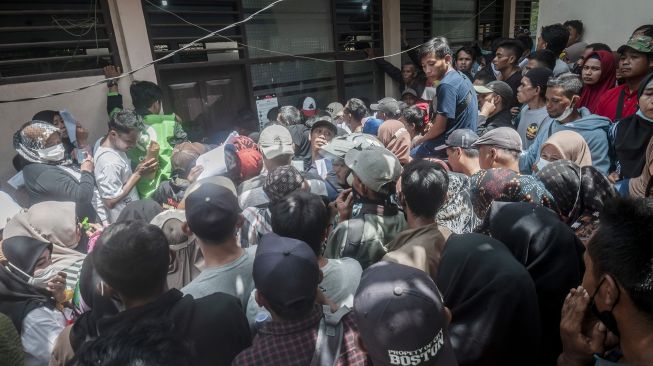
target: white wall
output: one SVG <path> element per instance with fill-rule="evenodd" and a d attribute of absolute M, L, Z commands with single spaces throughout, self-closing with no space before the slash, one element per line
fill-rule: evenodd
<path fill-rule="evenodd" d="M 540 0 L 539 8 L 538 30 L 544 25 L 562 23 L 567 20 L 578 19 L 584 23 L 585 31 L 584 42 L 593 43 L 599 42 L 608 44 L 614 50 L 627 41 L 633 30 L 640 25 L 653 23 L 653 0 L 625 0 L 621 1 L 607 0 Z"/>
<path fill-rule="evenodd" d="M 75 116 L 90 133 L 89 143 L 92 143 L 106 132 L 108 118 L 106 108 L 107 85 L 102 84 L 85 90 L 73 93 L 30 101 L 0 104 L 0 189 L 13 195 L 16 193 L 5 181 L 16 173 L 11 163 L 15 153 L 12 143 L 13 134 L 21 125 L 30 120 L 33 115 L 42 110 L 60 110 L 66 108 Z M 129 70 L 151 61 L 152 57 L 140 1 L 126 0 L 109 0 L 112 21 L 122 65 Z M 104 78 L 104 76 L 93 76 L 15 84 L 0 85 L 1 99 L 16 99 L 42 95 L 87 85 Z M 154 67 L 149 67 L 119 81 L 119 87 L 124 97 L 125 106 L 132 106 L 129 94 L 129 86 L 134 79 L 156 81 Z M 26 203 L 24 195 L 15 195 L 22 205 Z"/>

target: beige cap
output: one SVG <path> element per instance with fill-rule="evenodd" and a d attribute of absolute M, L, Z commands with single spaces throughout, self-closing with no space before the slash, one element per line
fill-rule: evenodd
<path fill-rule="evenodd" d="M 272 159 L 282 155 L 293 155 L 294 153 L 292 137 L 289 131 L 286 127 L 279 125 L 272 125 L 264 129 L 260 134 L 258 144 L 261 151 L 265 158 Z"/>
<path fill-rule="evenodd" d="M 364 185 L 376 192 L 380 192 L 383 186 L 391 182 L 396 182 L 400 176 L 402 170 L 400 162 L 394 154 L 385 148 L 381 147 L 373 147 L 361 151 L 353 149 L 346 153 L 345 158 L 345 163 L 358 177 Z"/>

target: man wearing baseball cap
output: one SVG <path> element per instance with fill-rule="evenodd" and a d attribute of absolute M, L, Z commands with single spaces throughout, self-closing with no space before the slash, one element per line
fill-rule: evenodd
<path fill-rule="evenodd" d="M 310 133 L 309 138 L 311 146 L 311 164 L 307 172 L 323 179 L 326 185 L 327 191 L 327 195 L 330 201 L 336 200 L 338 193 L 341 189 L 337 182 L 337 178 L 333 172 L 331 160 L 323 157 L 319 154 L 320 149 L 334 139 L 338 133 L 338 128 L 331 121 L 333 120 L 328 116 L 317 117 L 314 121 L 307 122 L 310 128 Z"/>
<path fill-rule="evenodd" d="M 435 149 L 440 150 L 446 149 L 448 161 L 452 171 L 470 176 L 474 174 L 480 170 L 479 161 L 479 154 L 478 149 L 471 147 L 480 138 L 474 131 L 467 129 L 460 129 L 451 133 L 445 141 L 446 142 Z"/>
<path fill-rule="evenodd" d="M 336 178 L 337 183 L 342 189 L 350 188 L 353 183 L 353 176 L 350 170 L 346 165 L 344 160 L 346 153 L 353 149 L 364 150 L 374 146 L 379 147 L 383 147 L 382 143 L 375 137 L 368 134 L 360 133 L 353 133 L 336 137 L 328 143 L 319 148 L 319 155 L 325 158 L 331 160 L 332 171 Z"/>
<path fill-rule="evenodd" d="M 402 91 L 401 99 L 407 106 L 408 107 L 412 106 L 419 102 L 421 100 L 417 93 L 414 89 L 411 88 L 407 88 Z"/>
<path fill-rule="evenodd" d="M 396 205 L 389 199 L 395 190 L 395 185 L 401 173 L 401 165 L 398 159 L 388 150 L 382 147 L 373 147 L 363 151 L 352 149 L 345 156 L 345 163 L 352 172 L 353 179 L 352 188 L 342 191 L 336 200 L 336 206 L 338 210 L 338 224 L 328 238 L 325 256 L 331 258 L 351 257 L 358 260 L 363 268 L 365 268 L 381 259 L 386 252 L 386 246 L 399 232 L 403 231 L 406 226 L 405 218 Z M 356 203 L 356 210 L 352 209 Z"/>
<path fill-rule="evenodd" d="M 519 160 L 522 149 L 521 137 L 512 127 L 499 127 L 488 132 L 480 137 L 476 142 L 472 144 L 472 148 L 477 148 L 479 151 L 479 163 L 481 169 L 500 168 L 506 168 L 519 173 Z"/>
<path fill-rule="evenodd" d="M 480 110 L 478 118 L 478 122 L 477 133 L 480 135 L 495 128 L 502 127 L 512 127 L 512 116 L 510 112 L 510 107 L 513 100 L 513 92 L 509 84 L 502 81 L 495 80 L 483 86 L 473 86 L 476 91 Z"/>
<path fill-rule="evenodd" d="M 402 109 L 406 107 L 406 104 L 398 101 L 391 97 L 387 97 L 380 100 L 376 103 L 371 104 L 370 107 L 371 110 L 376 112 L 376 118 L 384 121 L 387 120 L 396 120 L 400 117 Z"/>
<path fill-rule="evenodd" d="M 254 285 L 251 274 L 256 248 L 250 248 L 242 249 L 238 243 L 237 233 L 243 222 L 243 218 L 236 196 L 227 188 L 211 183 L 207 183 L 202 185 L 186 197 L 185 205 L 186 222 L 183 227 L 185 233 L 190 236 L 194 234 L 204 258 L 205 266 L 200 275 L 182 289 L 183 294 L 190 294 L 196 299 L 218 292 L 223 292 L 238 297 L 245 308 Z"/>
<path fill-rule="evenodd" d="M 375 366 L 405 365 L 430 366 L 457 366 L 457 361 L 449 338 L 448 329 L 452 313 L 444 306 L 442 295 L 433 280 L 423 271 L 396 263 L 381 262 L 372 266 L 364 272 L 354 300 L 354 314 L 359 330 L 363 347 Z"/>
<path fill-rule="evenodd" d="M 253 276 L 256 287 L 255 297 L 258 304 L 266 308 L 271 313 L 271 320 L 266 321 L 260 330 L 251 347 L 245 350 L 237 356 L 232 365 L 255 365 L 260 366 L 271 365 L 309 365 L 316 352 L 320 324 L 324 315 L 322 307 L 317 304 L 319 285 L 323 277 L 315 254 L 306 242 L 272 233 L 263 236 L 254 260 Z M 340 319 L 343 326 L 343 335 L 338 354 L 333 355 L 338 364 L 363 366 L 368 364 L 366 357 L 357 346 L 358 332 L 350 313 Z"/>
<path fill-rule="evenodd" d="M 638 99 L 637 94 L 640 84 L 646 75 L 653 71 L 653 38 L 645 35 L 637 35 L 630 38 L 626 44 L 619 47 L 618 52 L 620 56 L 618 65 L 625 82 L 621 85 L 609 90 L 599 99 L 598 106 L 594 112 L 598 115 L 604 116 L 615 122 L 620 120 L 637 112 Z"/>

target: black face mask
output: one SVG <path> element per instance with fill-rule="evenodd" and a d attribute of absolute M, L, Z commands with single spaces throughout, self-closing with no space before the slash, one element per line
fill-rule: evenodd
<path fill-rule="evenodd" d="M 618 337 L 620 336 L 618 328 L 616 319 L 612 312 L 619 300 L 620 296 L 620 291 L 617 285 L 617 298 L 612 307 L 609 311 L 600 311 L 597 307 L 594 299 L 605 279 L 605 276 L 599 283 L 591 298 L 590 309 L 593 315 L 597 317 L 606 327 L 610 331 Z"/>

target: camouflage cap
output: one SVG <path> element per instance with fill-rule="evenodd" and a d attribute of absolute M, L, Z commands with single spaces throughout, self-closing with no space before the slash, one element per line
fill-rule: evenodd
<path fill-rule="evenodd" d="M 653 53 L 653 37 L 641 35 L 639 36 L 631 37 L 626 44 L 619 47 L 617 53 L 625 53 L 626 48 L 630 48 L 638 52 L 643 53 Z"/>

